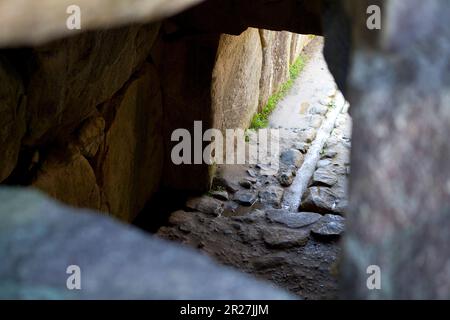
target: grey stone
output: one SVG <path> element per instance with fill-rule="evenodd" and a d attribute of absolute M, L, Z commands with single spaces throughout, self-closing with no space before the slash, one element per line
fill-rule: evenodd
<path fill-rule="evenodd" d="M 260 169 L 260 174 L 263 176 L 272 176 L 277 174 L 278 173 L 278 169 L 279 168 L 268 165 L 258 165 L 258 166 Z"/>
<path fill-rule="evenodd" d="M 169 223 L 173 225 L 180 225 L 187 222 L 191 219 L 191 213 L 180 210 L 179 210 L 172 213 L 169 218 Z"/>
<path fill-rule="evenodd" d="M 303 154 L 305 154 L 307 151 L 309 147 L 309 144 L 302 142 L 298 142 L 300 143 L 295 144 L 295 149 L 297 149 L 299 151 Z"/>
<path fill-rule="evenodd" d="M 73 209 L 56 203 L 37 192 L 22 189 L 0 188 L 0 274 L 0 298 L 7 299 L 194 299 L 292 299 L 292 295 L 265 283 L 217 264 L 205 256 L 185 247 L 182 247 L 149 235 L 133 227 L 124 225 L 102 214 L 86 210 Z M 67 290 L 66 283 L 67 279 L 66 268 L 71 265 L 80 266 L 82 277 L 82 290 Z"/>
<path fill-rule="evenodd" d="M 237 192 L 239 189 L 238 185 L 237 185 L 228 179 L 224 177 L 214 177 L 213 182 L 213 188 L 222 187 L 220 188 L 225 188 L 228 192 L 233 193 Z"/>
<path fill-rule="evenodd" d="M 302 153 L 298 150 L 294 149 L 290 149 L 281 153 L 280 158 L 281 162 L 287 166 L 291 166 L 300 167 L 303 161 L 304 157 Z"/>
<path fill-rule="evenodd" d="M 263 238 L 266 245 L 268 247 L 276 249 L 288 249 L 294 247 L 302 246 L 306 244 L 309 238 L 309 232 L 305 231 L 295 230 L 288 230 L 284 228 L 276 228 L 272 227 L 264 230 L 263 234 Z"/>
<path fill-rule="evenodd" d="M 219 200 L 227 201 L 229 200 L 229 196 L 227 192 L 225 191 L 220 190 L 216 190 L 214 191 L 210 191 L 210 195 L 215 198 Z"/>
<path fill-rule="evenodd" d="M 239 216 L 233 216 L 232 219 L 236 221 L 248 223 L 253 223 L 258 221 L 264 219 L 265 215 L 266 214 L 262 211 L 258 209 L 257 209 L 245 215 Z"/>
<path fill-rule="evenodd" d="M 328 167 L 332 165 L 332 163 L 331 159 L 322 159 L 317 162 L 317 168 L 319 168 Z"/>
<path fill-rule="evenodd" d="M 247 172 L 248 173 L 250 177 L 256 178 L 257 176 L 257 175 L 256 171 L 252 169 L 248 169 Z"/>
<path fill-rule="evenodd" d="M 269 186 L 259 192 L 259 196 L 262 203 L 269 204 L 273 206 L 278 207 L 281 205 L 282 198 L 284 193 L 284 189 L 281 187 L 273 185 L 269 185 Z"/>
<path fill-rule="evenodd" d="M 278 176 L 278 180 L 281 185 L 285 187 L 291 186 L 294 180 L 294 171 L 292 170 L 285 170 Z"/>
<path fill-rule="evenodd" d="M 321 213 L 329 213 L 334 212 L 336 205 L 337 201 L 336 197 L 333 192 L 329 188 L 323 187 L 311 187 L 307 189 L 302 202 L 300 206 L 300 211 L 305 211 Z"/>
<path fill-rule="evenodd" d="M 257 200 L 257 196 L 256 192 L 248 190 L 243 190 L 236 192 L 234 196 L 234 201 L 235 201 L 240 204 L 246 206 L 252 206 Z"/>
<path fill-rule="evenodd" d="M 324 150 L 323 158 L 333 158 L 338 154 L 337 150 L 336 150 L 332 148 L 328 148 Z"/>
<path fill-rule="evenodd" d="M 259 230 L 255 228 L 247 228 L 243 227 L 238 233 L 241 239 L 244 244 L 252 244 L 256 241 L 259 241 L 261 237 L 260 234 Z"/>
<path fill-rule="evenodd" d="M 312 224 L 318 221 L 322 216 L 321 214 L 310 212 L 290 212 L 286 210 L 280 209 L 282 210 L 270 210 L 266 211 L 266 217 L 268 221 L 277 223 L 282 224 L 290 228 L 301 228 Z"/>
<path fill-rule="evenodd" d="M 218 216 L 222 214 L 224 210 L 224 204 L 221 202 L 215 199 L 208 196 L 201 196 L 203 197 L 193 198 L 187 201 L 186 206 L 189 209 L 211 215 L 216 216 Z"/>
<path fill-rule="evenodd" d="M 328 106 L 332 105 L 334 101 L 333 98 L 329 97 L 327 97 L 322 99 L 321 99 L 319 103 L 323 106 Z"/>
<path fill-rule="evenodd" d="M 322 168 L 317 169 L 314 174 L 313 177 L 313 181 L 312 185 L 315 186 L 326 186 L 330 187 L 336 184 L 337 182 L 337 175 L 328 168 L 324 167 L 320 167 Z"/>
<path fill-rule="evenodd" d="M 271 255 L 266 255 L 258 257 L 255 258 L 251 260 L 251 262 L 253 266 L 256 270 L 262 270 L 275 268 L 280 266 L 286 263 L 287 262 L 287 258 L 285 254 L 269 254 Z"/>
<path fill-rule="evenodd" d="M 314 226 L 311 230 L 311 233 L 314 237 L 326 240 L 331 240 L 339 238 L 343 234 L 345 227 L 345 218 L 338 215 L 333 215 L 327 214 L 320 219 Z"/>
<path fill-rule="evenodd" d="M 249 189 L 251 189 L 252 185 L 252 183 L 247 179 L 243 179 L 239 181 L 239 185 L 244 188 Z"/>
<path fill-rule="evenodd" d="M 344 199 L 338 201 L 334 210 L 334 212 L 339 214 L 341 215 L 345 215 L 347 210 L 348 210 L 348 200 Z"/>
<path fill-rule="evenodd" d="M 308 113 L 312 114 L 325 115 L 328 111 L 328 107 L 320 104 L 312 107 L 308 110 Z"/>

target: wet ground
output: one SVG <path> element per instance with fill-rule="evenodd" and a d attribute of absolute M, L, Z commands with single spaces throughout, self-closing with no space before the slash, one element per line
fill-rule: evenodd
<path fill-rule="evenodd" d="M 290 92 L 270 118 L 270 127 L 280 129 L 280 148 L 279 165 L 275 171 L 273 166 L 265 164 L 233 165 L 219 166 L 213 189 L 207 195 L 191 199 L 179 210 L 171 214 L 168 224 L 160 228 L 157 233 L 161 237 L 179 242 L 198 249 L 222 263 L 270 281 L 306 299 L 334 299 L 337 295 L 338 258 L 340 254 L 339 240 L 344 231 L 347 200 L 347 178 L 350 169 L 349 156 L 350 149 L 351 123 L 347 104 L 333 123 L 331 134 L 327 135 L 318 159 L 313 168 L 314 175 L 309 180 L 304 194 L 296 194 L 300 206 L 294 209 L 285 205 L 285 196 L 304 168 L 304 162 L 310 155 L 316 136 L 322 136 L 325 121 L 337 106 L 340 95 L 334 90 L 335 86 L 321 54 L 322 40 L 318 37 L 306 50 L 308 57 L 307 65 Z M 249 132 L 249 144 L 255 139 L 257 132 Z"/>

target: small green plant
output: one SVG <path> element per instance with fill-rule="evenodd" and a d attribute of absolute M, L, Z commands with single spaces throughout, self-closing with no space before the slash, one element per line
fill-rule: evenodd
<path fill-rule="evenodd" d="M 250 142 L 250 137 L 247 129 L 245 132 L 245 142 L 248 142 L 246 143 Z"/>
<path fill-rule="evenodd" d="M 286 82 L 281 85 L 280 89 L 276 92 L 269 98 L 267 103 L 261 112 L 255 114 L 251 122 L 250 129 L 259 129 L 264 128 L 268 126 L 268 118 L 278 104 L 286 95 L 293 85 L 295 80 L 299 75 L 303 69 L 306 61 L 306 58 L 302 53 L 291 66 L 289 70 L 289 78 Z"/>

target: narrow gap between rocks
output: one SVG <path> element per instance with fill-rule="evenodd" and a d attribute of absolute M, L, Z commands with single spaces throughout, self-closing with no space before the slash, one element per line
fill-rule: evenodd
<path fill-rule="evenodd" d="M 219 165 L 210 192 L 199 197 L 166 190 L 158 193 L 135 221 L 136 225 L 163 238 L 179 242 L 198 249 L 222 263 L 275 283 L 306 299 L 328 299 L 337 297 L 338 290 L 337 281 L 338 259 L 340 252 L 339 240 L 344 231 L 345 215 L 347 203 L 347 179 L 350 168 L 349 158 L 351 137 L 351 119 L 348 113 L 348 106 L 336 86 L 323 58 L 323 39 L 317 36 L 304 50 L 306 61 L 304 68 L 285 97 L 279 103 L 268 119 L 269 128 L 280 130 L 280 151 L 279 166 L 275 171 L 270 164 L 242 165 Z M 256 139 L 257 131 L 249 130 L 246 135 L 249 141 Z M 151 209 L 152 214 L 144 214 Z"/>

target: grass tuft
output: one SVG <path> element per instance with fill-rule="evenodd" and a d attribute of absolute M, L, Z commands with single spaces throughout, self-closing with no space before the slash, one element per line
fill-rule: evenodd
<path fill-rule="evenodd" d="M 255 129 L 253 130 L 264 128 L 268 126 L 268 118 L 280 101 L 280 100 L 284 98 L 293 85 L 295 80 L 299 75 L 303 69 L 305 65 L 306 59 L 302 53 L 291 66 L 289 70 L 289 78 L 286 82 L 281 85 L 280 89 L 276 92 L 269 98 L 267 103 L 261 112 L 255 114 L 250 125 L 250 129 Z"/>

